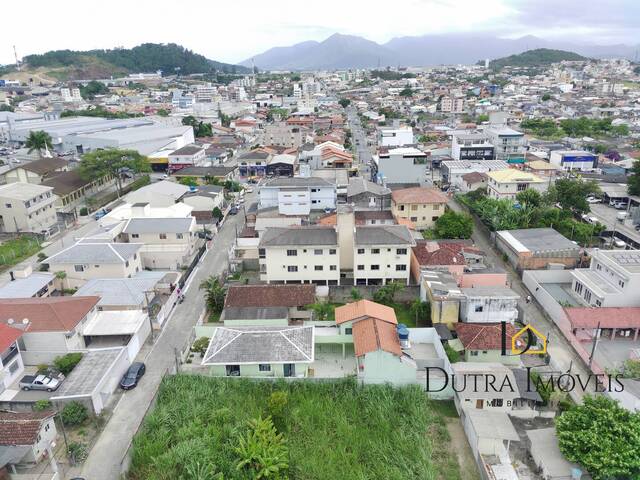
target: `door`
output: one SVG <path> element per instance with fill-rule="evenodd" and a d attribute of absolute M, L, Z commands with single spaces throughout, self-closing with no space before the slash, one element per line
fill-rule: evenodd
<path fill-rule="evenodd" d="M 295 376 L 295 365 L 293 364 L 284 364 L 284 376 L 287 377 L 291 377 Z"/>
<path fill-rule="evenodd" d="M 483 409 L 483 401 L 482 399 L 478 399 L 476 402 L 476 409 Z"/>

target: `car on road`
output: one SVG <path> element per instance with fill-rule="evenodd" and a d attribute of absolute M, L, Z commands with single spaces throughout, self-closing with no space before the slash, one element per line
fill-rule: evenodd
<path fill-rule="evenodd" d="M 135 388 L 140 380 L 144 374 L 146 370 L 145 364 L 141 362 L 134 362 L 129 368 L 125 374 L 122 378 L 120 382 L 120 386 L 123 390 L 127 390 Z"/>
<path fill-rule="evenodd" d="M 230 208 L 229 213 L 231 215 L 236 215 L 238 212 L 238 208 L 234 206 Z"/>
<path fill-rule="evenodd" d="M 584 215 L 581 215 L 582 220 L 588 223 L 594 224 L 598 222 L 598 221 L 597 217 L 593 216 L 590 216 L 586 214 L 582 214 Z"/>
<path fill-rule="evenodd" d="M 99 220 L 108 214 L 110 212 L 106 209 L 102 209 L 98 211 L 97 211 L 94 216 L 95 220 Z"/>
<path fill-rule="evenodd" d="M 42 390 L 50 392 L 57 390 L 61 384 L 60 380 L 54 378 L 50 376 L 44 375 L 26 375 L 20 380 L 19 385 L 21 389 L 26 391 L 31 390 Z"/>

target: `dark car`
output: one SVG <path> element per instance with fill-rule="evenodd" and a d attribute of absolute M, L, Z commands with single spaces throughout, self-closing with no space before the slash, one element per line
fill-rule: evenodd
<path fill-rule="evenodd" d="M 237 209 L 234 205 L 234 207 L 231 207 L 230 211 L 229 209 L 229 214 L 232 215 L 236 215 L 238 212 L 238 207 Z"/>
<path fill-rule="evenodd" d="M 124 390 L 128 390 L 134 388 L 138 383 L 140 379 L 145 373 L 145 367 L 144 363 L 138 362 L 134 362 L 129 368 L 123 377 L 120 383 L 120 387 Z"/>

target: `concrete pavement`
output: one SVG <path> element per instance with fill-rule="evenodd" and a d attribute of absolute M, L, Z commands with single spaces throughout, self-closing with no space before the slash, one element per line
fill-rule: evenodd
<path fill-rule="evenodd" d="M 88 480 L 112 480 L 120 478 L 123 468 L 122 464 L 133 438 L 154 399 L 162 378 L 175 364 L 175 349 L 182 349 L 198 319 L 205 309 L 204 296 L 198 288 L 201 281 L 211 275 L 217 275 L 227 268 L 228 252 L 235 238 L 237 226 L 239 231 L 244 221 L 243 215 L 239 214 L 234 216 L 229 216 L 215 238 L 213 246 L 204 257 L 188 281 L 185 291 L 185 301 L 181 304 L 176 305 L 172 315 L 144 361 L 147 368 L 146 373 L 137 388 L 124 393 L 115 408 L 111 417 L 91 451 L 82 469 L 82 476 Z"/>

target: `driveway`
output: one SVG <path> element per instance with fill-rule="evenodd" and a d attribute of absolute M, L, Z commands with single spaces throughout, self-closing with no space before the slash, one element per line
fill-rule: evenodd
<path fill-rule="evenodd" d="M 153 400 L 163 377 L 176 362 L 175 351 L 184 347 L 193 327 L 205 308 L 204 298 L 198 286 L 202 280 L 211 275 L 217 275 L 227 268 L 227 256 L 236 234 L 236 227 L 240 230 L 244 220 L 243 214 L 229 216 L 215 238 L 212 249 L 206 254 L 185 287 L 185 302 L 177 305 L 167 323 L 148 354 L 143 360 L 147 367 L 146 373 L 138 387 L 123 394 L 107 424 L 84 464 L 81 476 L 91 480 L 111 480 L 119 479 L 122 472 L 122 463 L 130 444 Z"/>

